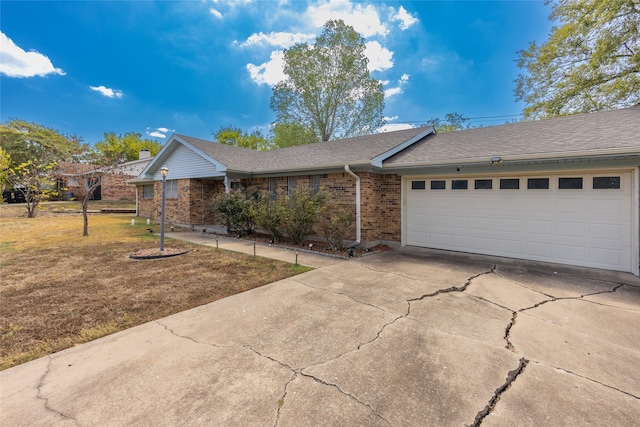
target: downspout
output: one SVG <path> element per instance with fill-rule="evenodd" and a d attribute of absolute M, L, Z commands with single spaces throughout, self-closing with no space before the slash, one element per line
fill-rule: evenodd
<path fill-rule="evenodd" d="M 356 179 L 356 238 L 355 247 L 361 243 L 361 201 L 360 182 L 360 177 L 351 171 L 348 164 L 345 164 L 345 172 L 352 176 Z"/>

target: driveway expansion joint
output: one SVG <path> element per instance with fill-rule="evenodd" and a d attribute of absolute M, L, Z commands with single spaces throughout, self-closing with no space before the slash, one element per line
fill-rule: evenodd
<path fill-rule="evenodd" d="M 498 388 L 484 409 L 478 412 L 474 421 L 471 425 L 473 427 L 479 427 L 487 416 L 492 412 L 501 396 L 505 393 L 516 380 L 518 376 L 522 373 L 530 361 L 522 357 L 519 361 L 519 366 L 515 369 L 508 372 L 505 383 Z"/>
<path fill-rule="evenodd" d="M 43 401 L 45 410 L 53 413 L 65 419 L 73 421 L 76 425 L 80 425 L 76 419 L 57 410 L 53 408 L 49 405 L 49 399 L 42 396 L 42 388 L 44 385 L 45 378 L 49 375 L 53 358 L 52 356 L 46 356 L 48 359 L 47 365 L 44 373 L 40 378 L 36 388 L 37 390 L 36 398 Z"/>

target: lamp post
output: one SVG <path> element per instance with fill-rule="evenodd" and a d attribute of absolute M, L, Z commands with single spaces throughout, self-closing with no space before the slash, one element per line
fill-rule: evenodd
<path fill-rule="evenodd" d="M 164 251 L 164 234 L 165 212 L 165 202 L 166 196 L 165 198 L 166 179 L 169 169 L 166 166 L 161 168 L 162 178 L 162 192 L 161 211 L 161 215 L 160 248 L 160 252 L 163 253 Z"/>

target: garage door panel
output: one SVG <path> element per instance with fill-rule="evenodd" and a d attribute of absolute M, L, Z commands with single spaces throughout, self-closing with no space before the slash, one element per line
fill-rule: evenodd
<path fill-rule="evenodd" d="M 631 172 L 607 172 L 605 176 L 621 176 L 621 189 L 592 189 L 592 177 L 596 175 L 583 174 L 584 189 L 558 190 L 559 175 L 548 174 L 540 177 L 549 178 L 550 190 L 500 190 L 497 178 L 493 178 L 493 189 L 473 190 L 473 177 L 469 178 L 471 184 L 469 190 L 451 190 L 451 180 L 447 181 L 446 190 L 432 190 L 408 191 L 406 195 L 406 244 L 479 253 L 620 270 L 631 272 L 633 235 Z M 526 177 L 520 177 L 520 183 L 526 186 Z"/>
<path fill-rule="evenodd" d="M 530 234 L 535 235 L 531 237 L 533 237 L 541 234 L 548 235 L 553 234 L 553 225 L 550 221 L 540 220 L 526 220 L 522 223 L 524 223 L 524 232 Z"/>

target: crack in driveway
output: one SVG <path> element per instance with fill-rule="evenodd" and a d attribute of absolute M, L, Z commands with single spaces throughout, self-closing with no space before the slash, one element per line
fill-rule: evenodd
<path fill-rule="evenodd" d="M 39 381 L 36 387 L 37 391 L 36 398 L 44 401 L 44 406 L 45 410 L 53 413 L 65 419 L 73 421 L 76 425 L 80 425 L 76 419 L 71 416 L 64 414 L 64 413 L 53 408 L 49 404 L 49 398 L 44 397 L 42 391 L 42 387 L 44 386 L 45 378 L 49 375 L 51 366 L 53 359 L 51 356 L 47 356 L 48 360 L 46 369 Z"/>
<path fill-rule="evenodd" d="M 505 383 L 498 388 L 483 410 L 479 411 L 471 427 L 479 427 L 487 416 L 492 412 L 496 404 L 504 392 L 515 382 L 517 378 L 524 370 L 530 361 L 522 357 L 519 362 L 519 366 L 514 370 L 508 372 Z"/>

